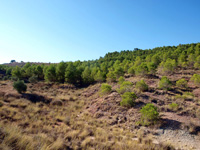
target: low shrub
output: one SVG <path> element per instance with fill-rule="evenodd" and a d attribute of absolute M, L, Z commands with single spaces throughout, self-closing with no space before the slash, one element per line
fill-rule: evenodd
<path fill-rule="evenodd" d="M 120 86 L 119 90 L 118 88 L 117 91 L 118 93 L 122 94 L 126 92 L 131 92 L 133 84 L 132 82 L 128 81 L 124 81 Z"/>
<path fill-rule="evenodd" d="M 26 84 L 23 82 L 25 81 L 19 80 L 15 82 L 14 82 L 13 86 L 15 90 L 16 89 L 18 93 L 26 92 L 27 88 Z"/>
<path fill-rule="evenodd" d="M 130 107 L 134 106 L 134 101 L 137 97 L 134 92 L 126 92 L 120 97 L 122 97 L 122 101 L 120 103 L 121 106 Z"/>
<path fill-rule="evenodd" d="M 106 75 L 107 79 L 106 77 L 107 82 L 115 82 L 116 81 L 116 77 L 113 71 L 108 71 L 110 72 Z"/>
<path fill-rule="evenodd" d="M 29 82 L 32 83 L 36 83 L 38 80 L 37 76 L 32 76 L 29 78 Z"/>
<path fill-rule="evenodd" d="M 136 84 L 136 87 L 135 87 L 139 92 L 143 92 L 148 90 L 148 86 L 145 82 L 144 80 L 140 80 L 142 81 L 138 81 Z"/>
<path fill-rule="evenodd" d="M 191 78 L 190 80 L 194 82 L 194 84 L 199 86 L 200 84 L 200 75 L 196 74 L 194 74 Z"/>
<path fill-rule="evenodd" d="M 135 75 L 135 73 L 134 66 L 130 67 L 128 70 L 128 74 Z"/>
<path fill-rule="evenodd" d="M 177 103 L 171 103 L 170 105 L 169 103 L 169 108 L 174 111 L 177 111 L 179 106 Z"/>
<path fill-rule="evenodd" d="M 187 88 L 187 81 L 185 79 L 181 79 L 177 81 L 176 82 L 176 86 L 180 88 Z"/>
<path fill-rule="evenodd" d="M 157 106 L 156 108 L 153 104 L 148 103 L 150 104 L 147 104 L 143 107 L 142 108 L 140 111 L 141 115 L 142 115 L 141 117 L 141 121 L 142 125 L 146 125 L 155 124 L 157 121 L 159 117 L 159 114 L 157 110 Z"/>
<path fill-rule="evenodd" d="M 111 85 L 107 84 L 108 83 L 103 83 L 101 86 L 100 94 L 103 95 L 111 93 L 112 89 Z"/>
<path fill-rule="evenodd" d="M 159 84 L 159 88 L 165 90 L 169 90 L 171 88 L 171 84 L 172 85 L 170 80 L 165 76 L 163 76 L 160 81 Z"/>
<path fill-rule="evenodd" d="M 121 85 L 125 80 L 123 76 L 120 76 L 118 80 L 118 84 L 120 84 Z"/>

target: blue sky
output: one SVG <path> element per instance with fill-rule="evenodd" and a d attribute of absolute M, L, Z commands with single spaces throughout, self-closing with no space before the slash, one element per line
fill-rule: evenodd
<path fill-rule="evenodd" d="M 0 63 L 10 62 L 11 58 L 17 61 L 44 62 L 53 62 L 68 61 L 97 59 L 109 52 L 125 50 L 131 50 L 135 48 L 147 49 L 162 46 L 174 45 L 200 42 L 200 0 L 27 0 L 0 0 Z"/>

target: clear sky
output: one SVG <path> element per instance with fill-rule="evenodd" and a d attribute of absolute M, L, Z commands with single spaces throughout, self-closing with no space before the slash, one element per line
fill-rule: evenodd
<path fill-rule="evenodd" d="M 0 63 L 10 62 L 11 58 L 17 61 L 44 62 L 53 62 L 68 61 L 97 59 L 109 52 L 125 50 L 132 50 L 135 48 L 147 49 L 162 46 L 174 45 L 200 42 L 200 0 L 0 0 Z"/>

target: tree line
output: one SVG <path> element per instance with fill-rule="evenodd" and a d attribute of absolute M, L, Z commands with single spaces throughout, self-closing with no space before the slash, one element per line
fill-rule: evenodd
<path fill-rule="evenodd" d="M 140 49 L 131 51 L 129 50 L 118 52 L 109 53 L 102 57 L 97 60 L 87 61 L 63 62 L 57 64 L 43 65 L 45 64 L 39 65 L 35 64 L 27 63 L 22 67 L 17 66 L 15 67 L 11 67 L 4 65 L 0 65 L 0 73 L 4 74 L 2 80 L 12 79 L 13 80 L 24 80 L 28 82 L 36 82 L 42 80 L 49 82 L 69 83 L 82 86 L 91 84 L 97 82 L 115 82 L 120 76 L 124 76 L 125 74 L 138 76 L 153 75 L 157 72 L 163 75 L 172 74 L 177 67 L 183 69 L 188 68 L 200 69 L 200 43 L 193 43 L 191 44 L 187 44 L 175 46 L 168 46 L 158 47 L 153 49 L 141 50 Z"/>

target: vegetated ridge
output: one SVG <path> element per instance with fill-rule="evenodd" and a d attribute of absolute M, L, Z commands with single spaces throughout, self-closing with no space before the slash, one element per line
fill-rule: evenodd
<path fill-rule="evenodd" d="M 148 50 L 121 51 L 107 54 L 103 57 L 97 60 L 89 61 L 63 62 L 48 65 L 27 63 L 22 66 L 14 66 L 0 65 L 1 80 L 0 85 L 0 149 L 105 149 L 192 149 L 200 149 L 200 100 L 200 43 L 174 46 L 160 47 Z"/>

